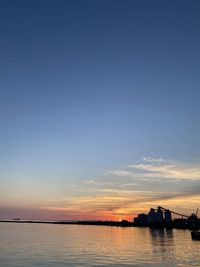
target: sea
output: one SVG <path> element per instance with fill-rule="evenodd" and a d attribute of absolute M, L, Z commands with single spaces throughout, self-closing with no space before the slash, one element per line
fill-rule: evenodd
<path fill-rule="evenodd" d="M 176 229 L 170 230 L 163 230 L 146 228 L 128 227 L 124 227 L 73 225 L 39 224 L 17 223 L 0 223 L 0 267 L 50 267 L 73 266 L 78 267 L 87 266 L 115 266 L 119 267 L 128 266 L 148 267 L 159 266 L 200 266 L 200 241 L 195 241 L 191 239 L 191 235 L 189 230 L 180 230 Z"/>

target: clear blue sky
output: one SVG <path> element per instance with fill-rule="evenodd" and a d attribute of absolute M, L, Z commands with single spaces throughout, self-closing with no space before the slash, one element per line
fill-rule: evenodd
<path fill-rule="evenodd" d="M 78 208 L 90 210 L 89 204 L 84 202 L 85 198 L 96 197 L 98 202 L 101 197 L 115 197 L 114 189 L 119 196 L 126 179 L 133 179 L 136 187 L 132 188 L 132 198 L 141 191 L 152 193 L 156 192 L 162 194 L 167 188 L 154 179 L 148 184 L 153 184 L 149 188 L 144 180 L 146 172 L 155 173 L 146 166 L 163 165 L 169 169 L 168 163 L 182 170 L 197 170 L 191 181 L 189 177 L 175 177 L 169 173 L 161 173 L 159 179 L 167 180 L 168 192 L 179 183 L 175 191 L 181 194 L 190 185 L 199 187 L 200 138 L 200 103 L 200 1 L 173 1 L 136 1 L 100 0 L 96 1 L 28 0 L 1 0 L 0 5 L 0 144 L 0 184 L 1 198 L 0 217 L 19 215 L 23 217 L 32 216 L 18 209 L 51 210 L 46 216 L 60 209 L 63 213 L 54 215 L 66 217 L 71 212 L 72 216 L 78 216 Z M 144 173 L 142 182 L 132 174 L 125 170 L 129 164 L 143 164 Z M 65 208 L 78 200 L 83 203 L 75 206 L 76 213 Z M 41 218 L 40 214 L 36 212 L 35 217 Z M 113 207 L 112 212 L 115 213 L 117 207 Z"/>

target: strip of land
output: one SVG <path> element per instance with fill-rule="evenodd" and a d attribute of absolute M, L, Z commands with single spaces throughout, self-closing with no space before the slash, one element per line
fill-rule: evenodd
<path fill-rule="evenodd" d="M 157 228 L 161 228 L 174 229 L 172 228 L 181 229 L 193 229 L 195 228 L 187 224 L 186 224 L 184 220 L 179 219 L 175 219 L 172 223 L 171 225 L 159 224 L 142 224 L 142 225 L 124 220 L 120 221 L 89 221 L 85 220 L 79 221 L 54 221 L 34 220 L 19 220 L 21 219 L 6 220 L 0 219 L 0 223 L 23 223 L 42 224 L 57 224 L 68 225 L 66 224 L 75 225 L 90 225 L 107 226 L 126 227 L 144 227 Z M 195 227 L 196 229 L 200 229 L 200 225 L 199 225 Z"/>

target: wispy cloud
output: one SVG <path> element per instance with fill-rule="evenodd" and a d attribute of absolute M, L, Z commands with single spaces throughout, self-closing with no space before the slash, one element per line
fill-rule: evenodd
<path fill-rule="evenodd" d="M 178 161 L 160 158 L 146 157 L 139 162 L 127 165 L 123 168 L 116 170 L 108 171 L 107 174 L 97 178 L 87 179 L 71 190 L 76 190 L 76 196 L 72 197 L 66 195 L 57 201 L 50 201 L 41 207 L 41 209 L 53 212 L 59 212 L 67 214 L 73 218 L 80 218 L 80 214 L 85 219 L 89 218 L 96 219 L 107 219 L 111 217 L 116 219 L 132 217 L 138 213 L 143 212 L 147 212 L 150 207 L 159 205 L 168 207 L 174 210 L 189 214 L 197 207 L 200 200 L 199 188 L 200 184 L 200 165 L 196 164 L 188 164 Z"/>
<path fill-rule="evenodd" d="M 130 192 L 122 192 L 116 195 L 108 191 L 106 195 L 100 194 L 96 196 L 89 196 L 70 199 L 61 205 L 49 206 L 45 206 L 41 207 L 42 210 L 46 210 L 58 212 L 65 212 L 72 215 L 77 213 L 85 215 L 88 214 L 94 214 L 95 218 L 99 218 L 98 216 L 101 214 L 107 214 L 111 214 L 116 217 L 123 216 L 133 216 L 138 212 L 144 211 L 147 212 L 150 207 L 155 206 L 162 205 L 168 207 L 170 207 L 175 210 L 192 210 L 196 208 L 196 204 L 200 201 L 200 196 L 197 194 L 193 195 L 193 192 L 182 192 L 184 193 L 176 192 L 171 193 L 161 192 L 156 193 L 154 192 L 134 192 L 134 194 Z M 185 204 L 183 208 L 183 203 Z M 185 212 L 188 213 L 188 211 Z"/>
<path fill-rule="evenodd" d="M 91 187 L 94 186 L 99 187 L 97 186 L 101 187 L 108 186 L 116 185 L 117 184 L 112 181 L 104 181 L 100 179 L 86 179 L 88 180 L 84 180 L 83 183 L 84 185 L 91 186 Z"/>
<path fill-rule="evenodd" d="M 167 159 L 147 157 L 144 157 L 140 163 L 129 164 L 126 168 L 122 169 L 115 170 L 109 171 L 109 175 L 110 174 L 114 176 L 126 177 L 135 178 L 142 178 L 146 179 L 147 178 L 158 179 L 162 179 L 164 178 L 169 179 L 173 178 L 174 179 L 199 180 L 200 180 L 200 164 L 187 164 L 179 161 L 175 161 Z"/>
<path fill-rule="evenodd" d="M 89 180 L 85 180 L 83 183 L 87 185 L 101 185 L 101 183 L 93 179 L 87 179 Z"/>

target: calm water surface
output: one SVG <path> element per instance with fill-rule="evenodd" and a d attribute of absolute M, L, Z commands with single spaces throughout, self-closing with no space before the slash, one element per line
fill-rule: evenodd
<path fill-rule="evenodd" d="M 0 266 L 5 267 L 18 266 L 16 267 L 58 266 L 126 266 L 200 266 L 200 241 L 191 241 L 190 231 L 178 230 L 169 231 L 163 230 L 151 230 L 148 228 L 122 228 L 102 226 L 57 225 L 39 224 L 30 224 L 0 223 Z"/>

